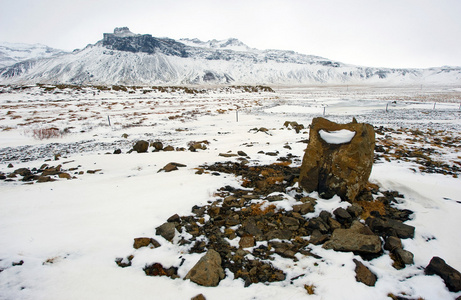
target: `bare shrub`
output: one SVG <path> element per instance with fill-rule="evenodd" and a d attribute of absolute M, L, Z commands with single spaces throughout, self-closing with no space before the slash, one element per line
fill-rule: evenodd
<path fill-rule="evenodd" d="M 59 138 L 63 136 L 63 134 L 59 129 L 55 128 L 38 128 L 32 130 L 32 136 L 36 139 L 42 140 L 45 139 L 55 138 Z"/>

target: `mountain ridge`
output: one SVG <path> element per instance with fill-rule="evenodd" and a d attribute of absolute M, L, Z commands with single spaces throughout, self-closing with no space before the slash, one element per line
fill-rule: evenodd
<path fill-rule="evenodd" d="M 292 85 L 327 84 L 461 84 L 461 67 L 443 67 L 423 69 L 404 69 L 363 67 L 344 63 L 312 55 L 308 55 L 286 50 L 260 50 L 249 47 L 237 39 L 201 41 L 197 39 L 182 39 L 158 38 L 148 34 L 134 34 L 126 27 L 118 27 L 111 33 L 103 33 L 103 39 L 82 49 L 46 58 L 31 59 L 0 69 L 0 84 L 25 84 L 46 83 L 93 84 L 159 85 L 230 84 L 269 84 Z"/>

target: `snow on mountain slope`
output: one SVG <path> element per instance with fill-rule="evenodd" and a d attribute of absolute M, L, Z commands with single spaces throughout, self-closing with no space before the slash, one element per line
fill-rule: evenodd
<path fill-rule="evenodd" d="M 126 85 L 177 84 L 258 84 L 296 85 L 325 83 L 333 84 L 459 84 L 461 80 L 461 67 L 451 67 L 424 69 L 392 69 L 363 67 L 345 64 L 320 57 L 302 54 L 292 51 L 252 49 L 236 39 L 203 42 L 197 39 L 190 40 L 186 39 L 178 41 L 167 38 L 155 38 L 148 34 L 135 34 L 125 27 L 115 29 L 114 33 L 105 33 L 103 40 L 80 50 L 60 56 L 27 61 L 0 69 L 0 84 L 70 83 L 75 84 L 122 84 Z"/>
<path fill-rule="evenodd" d="M 65 52 L 57 49 L 51 48 L 47 46 L 40 44 L 32 44 L 12 43 L 0 42 L 0 68 L 13 65 L 19 62 L 27 60 L 54 56 L 66 53 Z"/>

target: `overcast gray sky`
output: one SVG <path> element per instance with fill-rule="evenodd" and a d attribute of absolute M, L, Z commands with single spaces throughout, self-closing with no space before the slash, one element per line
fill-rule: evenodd
<path fill-rule="evenodd" d="M 447 65 L 461 66 L 461 0 L 213 0 L 53 0 L 0 0 L 0 42 L 41 43 L 58 49 L 73 50 L 101 40 L 103 32 L 112 32 L 115 27 L 128 26 L 134 33 L 147 33 L 157 37 L 210 39 L 238 38 L 250 47 L 261 49 L 282 49 L 321 56 L 347 63 L 367 66 L 386 67 L 427 67 Z"/>

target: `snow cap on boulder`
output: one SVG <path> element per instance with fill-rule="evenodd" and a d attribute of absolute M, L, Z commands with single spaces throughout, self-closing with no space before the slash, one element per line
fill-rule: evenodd
<path fill-rule="evenodd" d="M 330 121 L 324 118 L 314 118 L 310 127 L 309 143 L 305 151 L 301 168 L 299 182 L 301 186 L 308 192 L 318 191 L 320 196 L 327 199 L 332 197 L 336 194 L 340 196 L 343 200 L 354 201 L 367 184 L 372 167 L 374 157 L 375 137 L 375 133 L 373 128 L 370 124 L 358 123 L 354 118 L 352 122 L 347 124 L 338 124 Z"/>

